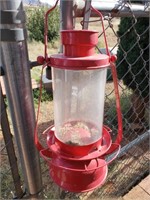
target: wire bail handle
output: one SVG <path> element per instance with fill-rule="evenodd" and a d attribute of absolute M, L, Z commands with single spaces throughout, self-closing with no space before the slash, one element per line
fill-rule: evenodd
<path fill-rule="evenodd" d="M 91 10 L 92 10 L 97 13 L 100 17 L 101 18 L 102 26 L 104 37 L 105 44 L 106 48 L 106 52 L 110 59 L 110 68 L 111 68 L 114 85 L 114 88 L 116 100 L 116 107 L 118 122 L 118 132 L 117 137 L 114 143 L 118 144 L 119 145 L 122 139 L 122 117 L 120 105 L 120 99 L 118 85 L 117 79 L 117 75 L 115 63 L 116 59 L 117 59 L 115 55 L 113 55 L 111 56 L 109 51 L 107 42 L 105 30 L 103 20 L 103 15 L 96 9 L 91 6 Z M 54 6 L 46 12 L 45 16 L 44 27 L 45 30 L 44 35 L 44 44 L 45 48 L 44 57 L 42 61 L 43 63 L 42 74 L 43 74 L 43 69 L 48 65 L 49 61 L 47 50 L 48 42 L 48 16 L 51 11 L 54 10 L 57 5 L 59 0 L 57 0 Z M 40 107 L 40 100 L 39 100 L 39 104 L 38 108 L 37 119 L 35 130 L 35 143 L 39 151 L 43 150 L 43 146 L 39 143 L 37 133 L 37 128 L 38 118 Z M 107 153 L 108 154 L 116 150 L 116 145 L 113 145 L 112 143 L 112 145 Z M 40 94 L 42 89 L 42 83 L 40 83 Z M 41 94 L 40 95 L 39 99 L 42 99 L 41 98 Z M 44 63 L 45 61 L 45 64 L 43 64 Z"/>

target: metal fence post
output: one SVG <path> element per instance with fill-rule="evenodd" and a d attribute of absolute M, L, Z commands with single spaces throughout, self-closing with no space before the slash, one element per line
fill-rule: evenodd
<path fill-rule="evenodd" d="M 7 96 L 9 104 L 14 131 L 15 137 L 17 144 L 25 184 L 29 194 L 35 194 L 42 190 L 42 186 L 41 175 L 39 158 L 38 153 L 34 145 L 34 141 L 33 137 L 35 122 L 35 116 L 33 103 L 31 82 L 30 71 L 27 48 L 26 38 L 25 19 L 25 14 L 23 10 L 22 0 L 11 0 L 9 1 L 1 1 L 1 50 L 2 66 L 4 70 L 4 79 L 6 91 Z"/>
<path fill-rule="evenodd" d="M 61 0 L 60 3 L 60 30 L 67 30 L 71 29 L 70 30 L 74 29 L 74 22 L 75 18 L 74 13 L 75 15 L 74 10 L 74 0 L 71 1 L 67 0 Z"/>
<path fill-rule="evenodd" d="M 143 5 L 139 3 L 134 4 L 132 1 L 132 5 L 130 5 L 129 1 L 118 1 L 110 0 L 106 2 L 101 0 L 95 0 L 97 1 L 92 1 L 92 6 L 96 9 L 100 11 L 101 11 L 102 14 L 108 16 L 111 14 L 112 17 L 132 17 L 132 13 L 137 17 L 148 17 L 149 15 L 149 3 L 147 0 L 143 0 Z M 84 13 L 83 11 L 84 7 L 83 5 L 83 1 L 76 1 L 76 6 L 75 4 L 76 10 L 76 17 L 83 17 Z M 95 13 L 93 12 L 91 12 L 91 17 L 96 17 Z"/>

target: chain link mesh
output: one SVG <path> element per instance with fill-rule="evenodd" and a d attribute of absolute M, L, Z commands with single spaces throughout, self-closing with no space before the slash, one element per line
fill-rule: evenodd
<path fill-rule="evenodd" d="M 128 71 L 118 80 L 121 102 L 123 121 L 123 132 L 122 151 L 120 155 L 113 163 L 109 165 L 109 172 L 105 184 L 91 192 L 76 194 L 61 190 L 52 180 L 49 174 L 49 169 L 47 164 L 41 158 L 41 166 L 43 181 L 43 190 L 40 194 L 41 199 L 101 199 L 121 198 L 126 193 L 145 176 L 148 174 L 149 166 L 149 150 L 148 131 L 149 127 L 148 116 L 148 102 L 149 94 L 143 97 L 141 94 L 141 90 L 138 90 L 138 86 L 145 80 L 143 79 L 137 83 L 137 88 L 138 94 L 133 92 L 132 90 L 123 83 L 123 79 L 131 72 L 132 79 L 129 85 L 130 86 L 134 80 L 136 83 L 136 76 L 139 76 L 143 69 L 147 72 L 145 78 L 147 80 L 149 72 L 146 67 L 148 60 L 145 60 L 143 56 L 144 49 L 141 47 L 139 42 L 141 37 L 149 31 L 149 26 L 140 34 L 138 34 L 135 27 L 138 19 L 131 10 L 131 1 L 121 1 L 119 8 L 118 17 L 104 16 L 104 19 L 106 34 L 108 41 L 109 49 L 112 54 L 116 54 L 119 46 L 123 53 L 123 57 L 129 66 Z M 118 125 L 115 104 L 114 90 L 110 71 L 108 71 L 108 82 L 106 86 L 106 97 L 104 123 L 112 129 L 112 138 L 115 139 L 117 132 Z M 42 135 L 44 130 L 54 123 L 52 95 L 48 95 L 47 100 L 42 102 L 41 106 L 39 124 L 39 138 L 46 147 L 46 137 Z M 12 192 L 14 189 L 10 171 L 10 167 L 7 160 L 7 154 L 5 151 L 6 144 L 3 143 L 3 139 L 1 137 L 2 143 L 1 150 L 3 162 L 2 163 L 2 184 L 6 184 L 2 193 L 2 198 L 4 199 L 12 197 Z M 120 23 L 120 13 L 124 7 L 128 7 L 130 10 L 131 18 L 130 16 L 132 22 L 130 28 L 120 36 L 118 36 L 118 26 Z M 126 51 L 120 44 L 121 39 L 129 33 L 131 29 L 133 30 L 136 38 L 136 43 Z M 100 22 L 94 19 L 89 21 L 89 29 L 97 28 L 100 33 L 99 38 L 99 43 L 98 47 L 99 51 L 103 53 L 105 50 Z M 38 97 L 38 91 L 41 67 L 36 67 L 31 70 L 32 78 L 32 84 L 35 92 Z M 32 48 L 32 44 L 29 44 L 29 56 L 31 61 L 35 59 L 39 54 L 43 55 L 43 49 L 38 47 L 39 43 L 35 43 Z M 140 50 L 140 54 L 135 58 L 134 62 L 130 63 L 127 58 L 128 53 L 132 53 L 136 44 Z M 136 74 L 132 72 L 132 66 L 135 65 L 139 58 L 142 59 L 141 69 Z M 44 85 L 46 91 L 47 89 L 50 94 L 53 87 L 48 87 L 52 84 L 49 82 Z M 117 68 L 122 65 L 123 59 L 117 64 Z M 30 2 L 25 2 L 30 6 L 34 6 L 31 0 Z M 81 24 L 77 23 L 76 28 L 82 28 Z M 149 7 L 148 2 L 145 5 L 145 10 Z M 57 53 L 57 48 L 55 47 L 53 52 Z M 147 49 L 149 44 L 148 38 L 147 38 Z M 37 104 L 35 104 L 35 110 L 37 110 Z M 31 55 L 33 51 L 35 51 L 34 55 Z M 142 91 L 146 90 L 147 85 Z M 81 20 L 76 19 L 79 23 Z M 53 53 L 52 49 L 49 53 Z M 36 97 L 33 98 L 37 101 Z"/>

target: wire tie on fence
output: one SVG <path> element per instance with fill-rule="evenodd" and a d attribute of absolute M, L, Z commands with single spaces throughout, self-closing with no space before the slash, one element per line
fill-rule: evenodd
<path fill-rule="evenodd" d="M 96 20 L 89 20 L 91 21 L 87 20 L 82 20 L 80 23 L 82 27 L 85 21 L 86 24 L 87 23 L 98 22 L 102 20 L 100 19 Z"/>

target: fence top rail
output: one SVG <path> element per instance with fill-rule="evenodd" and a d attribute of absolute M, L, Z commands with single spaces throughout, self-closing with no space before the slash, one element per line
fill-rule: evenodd
<path fill-rule="evenodd" d="M 137 3 L 130 3 L 125 0 L 92 0 L 92 6 L 98 10 L 102 12 L 101 13 L 105 15 L 110 15 L 110 13 L 112 17 L 130 17 L 134 15 L 136 17 L 149 17 L 150 5 L 150 4 L 147 0 L 143 0 L 143 4 Z M 84 6 L 85 6 L 83 2 L 78 0 L 79 1 L 75 1 L 76 9 L 76 17 L 83 17 L 83 13 Z M 92 17 L 96 17 L 94 12 L 92 12 L 91 15 Z"/>

